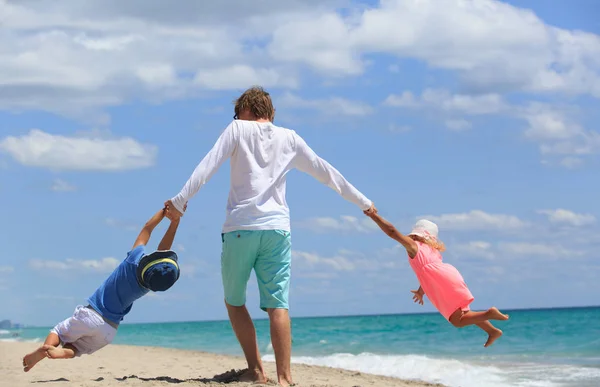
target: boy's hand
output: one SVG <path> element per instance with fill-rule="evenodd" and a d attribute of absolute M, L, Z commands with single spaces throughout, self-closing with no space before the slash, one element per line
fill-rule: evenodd
<path fill-rule="evenodd" d="M 413 294 L 413 299 L 415 303 L 420 303 L 418 304 L 423 305 L 424 304 L 423 299 L 423 294 L 421 291 L 417 290 L 411 290 L 411 291 Z"/>
<path fill-rule="evenodd" d="M 170 200 L 168 200 L 164 203 L 165 207 L 165 215 L 168 219 L 172 221 L 178 220 L 184 215 L 175 208 Z M 183 211 L 185 212 L 187 208 L 187 203 L 185 203 Z"/>

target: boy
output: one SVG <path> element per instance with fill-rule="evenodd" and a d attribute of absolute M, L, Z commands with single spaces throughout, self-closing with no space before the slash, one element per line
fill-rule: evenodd
<path fill-rule="evenodd" d="M 177 255 L 171 248 L 181 218 L 171 216 L 169 208 L 165 207 L 157 212 L 144 226 L 127 256 L 87 301 L 87 306 L 77 306 L 73 316 L 57 324 L 48 335 L 43 345 L 23 358 L 24 371 L 28 372 L 40 361 L 46 357 L 53 359 L 68 359 L 85 354 L 91 354 L 99 350 L 113 341 L 120 323 L 131 310 L 133 302 L 151 291 L 167 291 L 178 279 L 180 274 Z M 155 227 L 167 216 L 171 222 L 156 251 L 146 256 L 145 248 Z"/>

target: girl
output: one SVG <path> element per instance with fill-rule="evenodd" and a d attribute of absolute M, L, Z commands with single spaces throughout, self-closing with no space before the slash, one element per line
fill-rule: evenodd
<path fill-rule="evenodd" d="M 453 325 L 458 328 L 470 325 L 476 325 L 490 335 L 484 347 L 488 347 L 502 335 L 502 331 L 494 327 L 488 320 L 508 320 L 509 316 L 501 313 L 495 306 L 483 312 L 470 311 L 469 306 L 474 299 L 458 270 L 450 264 L 443 263 L 441 254 L 445 249 L 444 244 L 438 240 L 438 228 L 436 224 L 430 221 L 423 219 L 417 222 L 408 236 L 403 235 L 390 223 L 379 215 L 376 208 L 372 207 L 372 209 L 364 211 L 388 236 L 402 244 L 408 253 L 410 265 L 414 271 L 420 283 L 419 289 L 410 291 L 414 294 L 413 300 L 423 306 L 423 295 L 426 294 L 431 302 L 442 315 Z"/>

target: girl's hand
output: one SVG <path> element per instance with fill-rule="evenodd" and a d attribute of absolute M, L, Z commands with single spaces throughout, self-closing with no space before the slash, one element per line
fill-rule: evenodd
<path fill-rule="evenodd" d="M 411 290 L 411 291 L 413 294 L 413 299 L 416 304 L 417 302 L 421 305 L 423 305 L 424 304 L 423 299 L 423 294 L 418 290 Z"/>

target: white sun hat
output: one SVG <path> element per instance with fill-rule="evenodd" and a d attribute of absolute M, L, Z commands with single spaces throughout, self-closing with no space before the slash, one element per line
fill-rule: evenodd
<path fill-rule="evenodd" d="M 438 238 L 438 226 L 434 223 L 430 221 L 425 219 L 421 219 L 416 222 L 412 230 L 408 235 L 413 235 L 421 237 L 427 239 L 431 238 L 436 239 Z"/>

